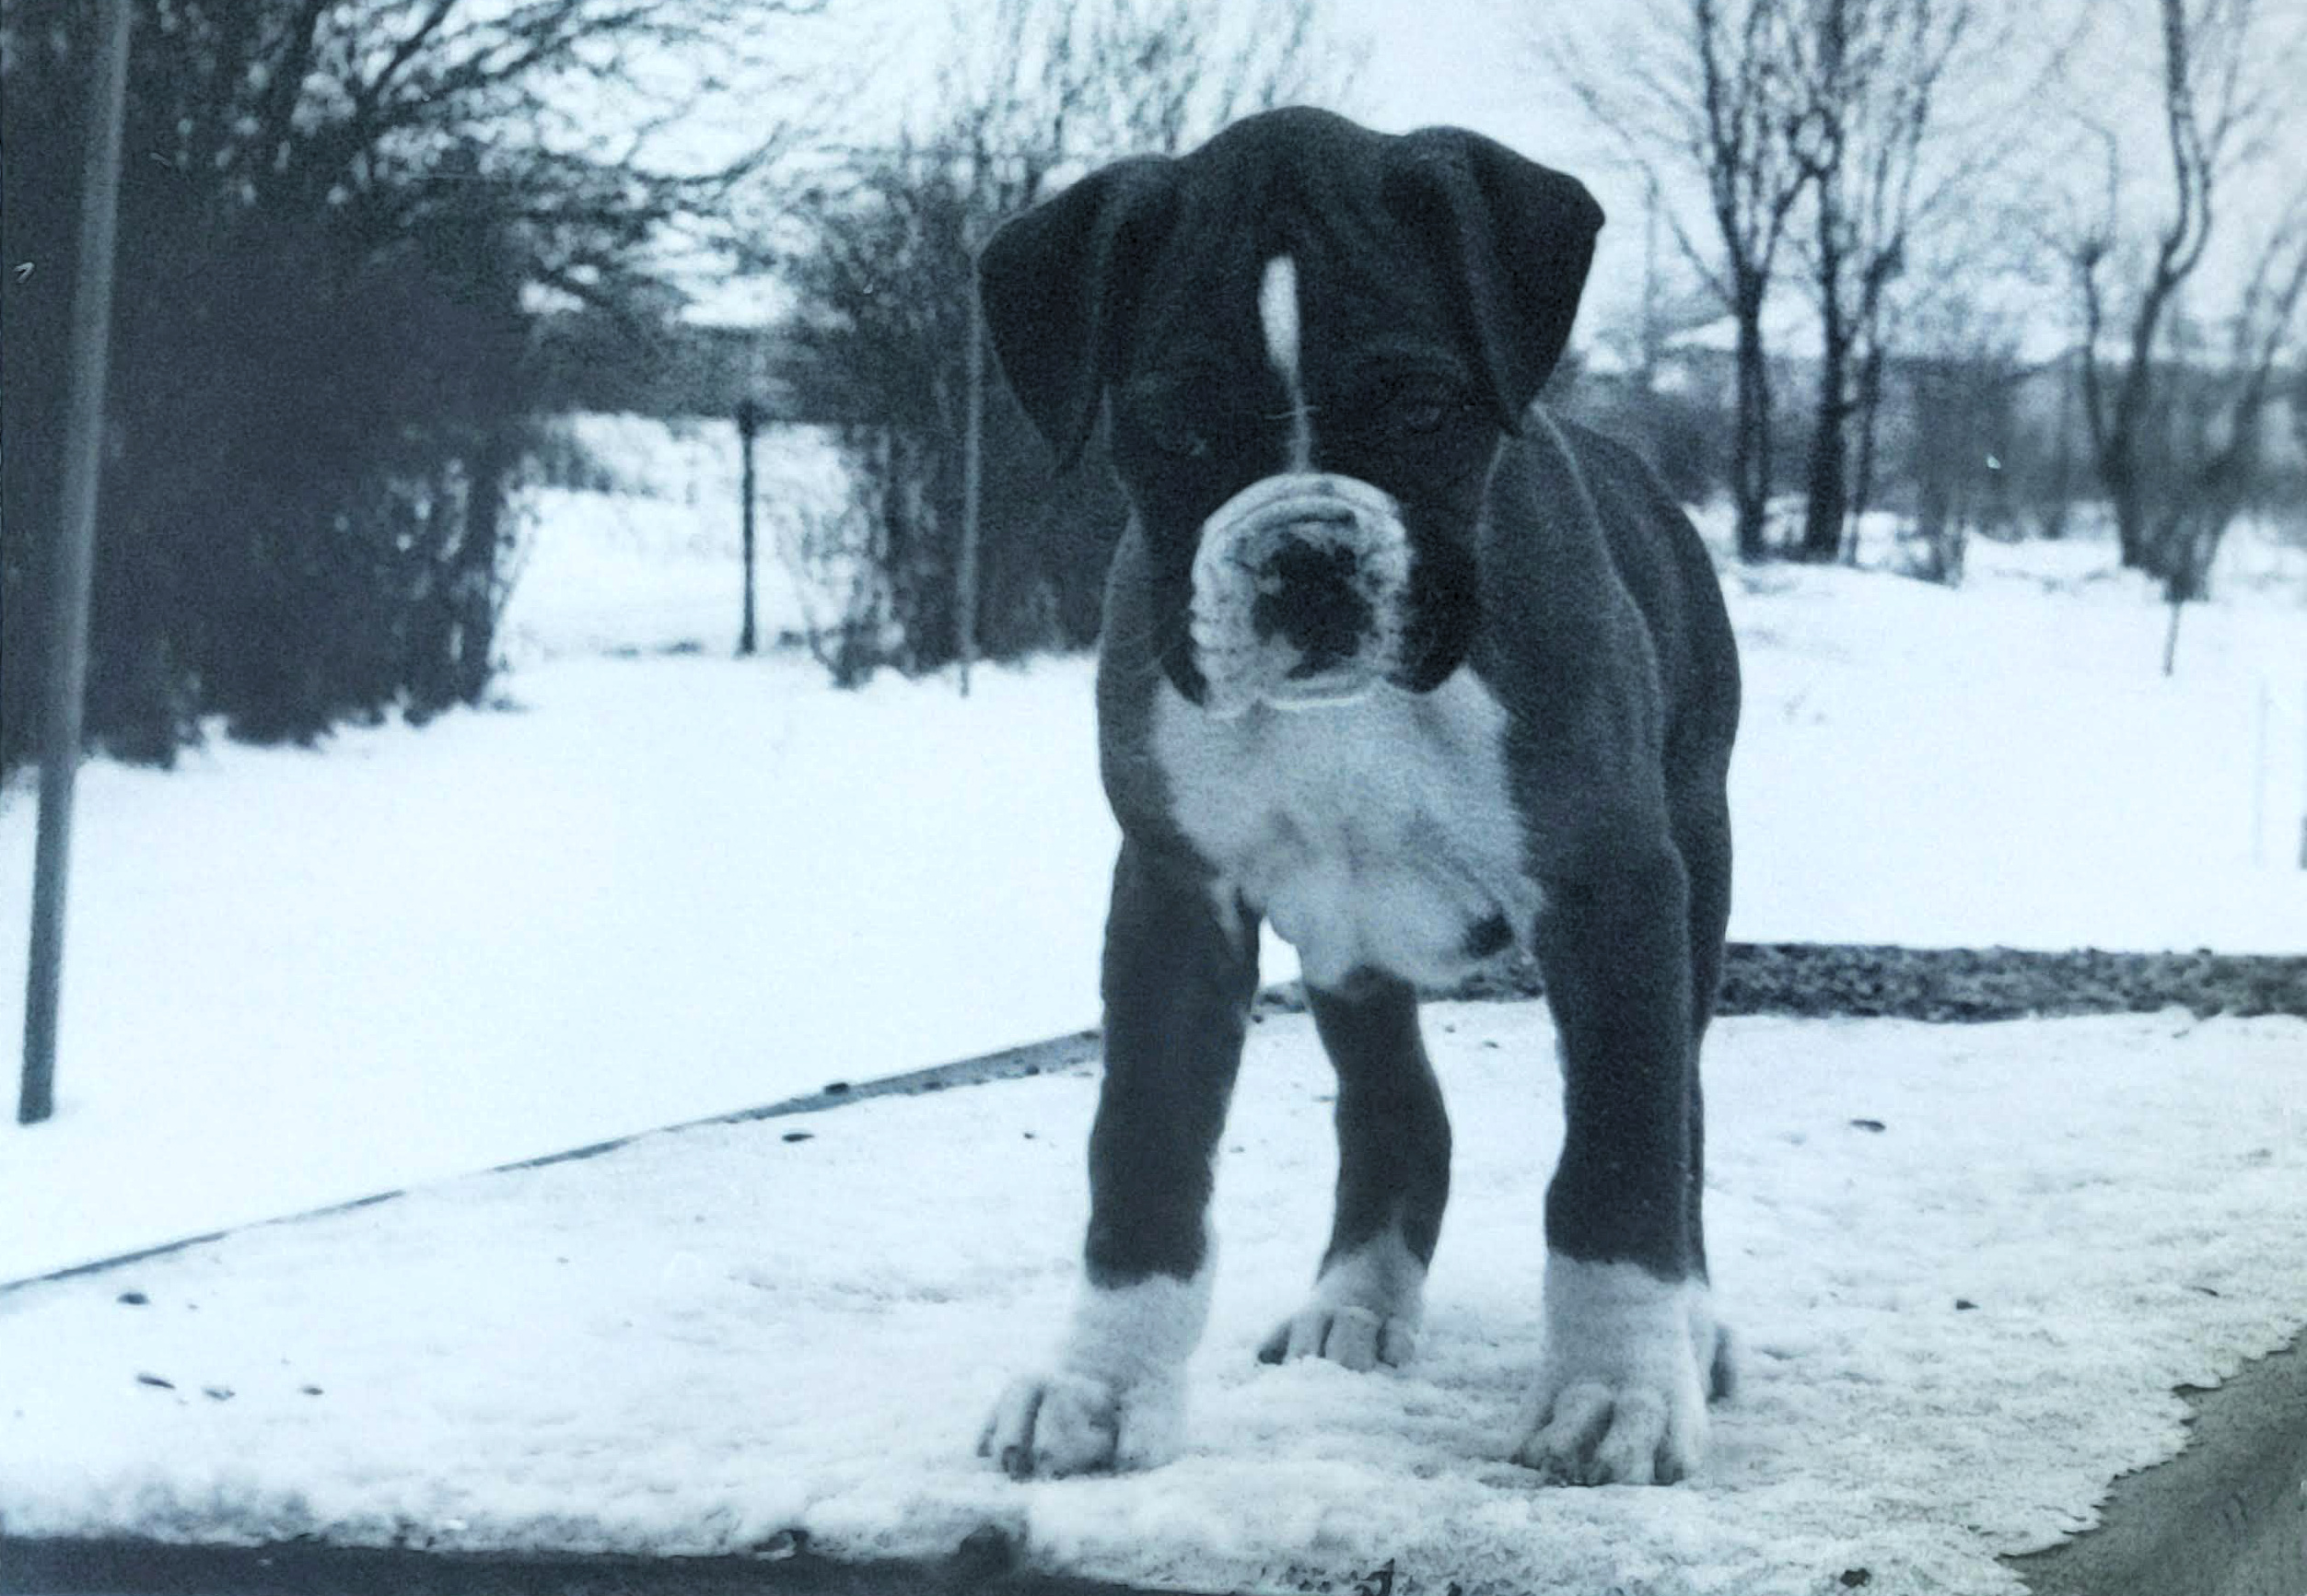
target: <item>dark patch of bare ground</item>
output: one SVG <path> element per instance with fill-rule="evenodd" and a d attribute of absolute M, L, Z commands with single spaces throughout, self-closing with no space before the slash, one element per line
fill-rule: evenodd
<path fill-rule="evenodd" d="M 2307 1335 L 2255 1362 L 2214 1389 L 2179 1388 L 2189 1407 L 2190 1441 L 2177 1457 L 2115 1480 L 2103 1507 L 2100 1527 L 2044 1552 L 2004 1559 L 2034 1596 L 2303 1596 L 2307 1591 Z"/>
<path fill-rule="evenodd" d="M 797 1538 L 745 1555 L 711 1557 L 494 1556 L 298 1544 L 254 1548 L 182 1547 L 139 1541 L 34 1541 L 0 1535 L 0 1593 L 106 1592 L 133 1596 L 731 1596 L 746 1591 L 783 1596 L 1135 1596 L 1127 1588 L 1021 1568 L 1009 1539 L 987 1525 L 943 1560 L 899 1564 L 843 1564 L 817 1555 Z M 2135 953 L 1735 943 L 1728 950 L 1718 1012 L 1966 1022 L 2184 1008 L 2197 1016 L 2307 1015 L 2307 954 Z M 2179 1460 L 2125 1480 L 2107 1509 L 2107 1523 L 2056 1554 L 2011 1565 L 2044 1596 L 2083 1590 L 2138 1596 L 2301 1596 L 2282 1582 L 2300 1574 L 2296 1468 L 2307 1474 L 2292 1428 L 2262 1423 L 2268 1411 L 2295 1415 L 2307 1390 L 2296 1352 L 2255 1365 L 2220 1393 L 2188 1393 L 2202 1413 L 2196 1441 Z M 1091 1065 L 1097 1035 L 1085 1031 L 880 1081 L 845 1084 L 728 1119 L 807 1115 L 880 1094 L 925 1092 Z M 1535 966 L 1513 962 L 1435 996 L 1512 1001 L 1542 995 Z M 1302 1010 L 1303 994 L 1291 983 L 1261 994 L 1259 1015 Z M 1341 1585 L 1342 1596 L 1385 1596 L 1393 1583 L 1390 1567 Z M 594 1157 L 619 1141 L 557 1156 Z M 1864 1570 L 1849 1570 L 1845 1586 L 1871 1582 Z"/>
<path fill-rule="evenodd" d="M 2307 955 L 2243 956 L 2198 951 L 2137 954 L 2088 949 L 2061 952 L 1756 944 L 1735 945 L 1727 961 L 1719 1012 L 1899 1018 L 1940 1021 L 1983 1021 L 2027 1017 L 2152 1011 L 2175 1005 L 2198 1016 L 2307 1015 Z"/>
<path fill-rule="evenodd" d="M 1717 1013 L 1727 1015 L 1771 1014 L 1805 1017 L 1894 1018 L 1940 1022 L 1969 1022 L 2186 1008 L 2196 1016 L 2279 1014 L 2307 1017 L 2307 955 L 2230 955 L 2208 951 L 2135 953 L 2083 949 L 2052 952 L 2006 949 L 1917 949 L 1889 946 L 1732 942 L 1727 950 Z M 1544 984 L 1533 963 L 1518 960 L 1439 995 L 1475 1000 L 1540 996 Z M 1270 1008 L 1302 1008 L 1302 996 L 1292 984 L 1264 995 Z"/>

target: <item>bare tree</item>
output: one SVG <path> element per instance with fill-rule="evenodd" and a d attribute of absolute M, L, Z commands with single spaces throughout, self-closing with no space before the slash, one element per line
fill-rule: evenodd
<path fill-rule="evenodd" d="M 2307 189 L 2301 190 L 2260 249 L 2223 342 L 2203 349 L 2176 349 L 2165 379 L 2175 389 L 2166 419 L 2167 458 L 2161 462 L 2164 482 L 2149 498 L 2144 532 L 2148 568 L 2161 580 L 2170 610 L 2162 670 L 2172 674 L 2184 606 L 2207 595 L 2208 575 L 2226 534 L 2259 482 L 2268 408 L 2285 355 L 2293 353 L 2301 297 L 2307 297 Z M 2184 319 L 2173 317 L 2174 330 L 2185 328 Z"/>
<path fill-rule="evenodd" d="M 1800 65 L 1800 113 L 1794 143 L 1796 158 L 1810 181 L 1810 227 L 1804 259 L 1821 318 L 1821 356 L 1808 472 L 1802 557 L 1823 561 L 1856 549 L 1846 527 L 1871 495 L 1873 418 L 1879 406 L 1888 349 L 1888 290 L 1905 269 L 1915 231 L 1942 215 L 1989 159 L 1974 126 L 1964 146 L 1950 154 L 1932 150 L 1946 79 L 1959 66 L 1974 64 L 1985 18 L 1975 0 L 1809 0 L 1795 37 Z M 1860 438 L 1858 481 L 1852 482 L 1849 455 L 1854 420 Z"/>
<path fill-rule="evenodd" d="M 1593 341 L 1621 375 L 1615 379 L 1590 379 L 1584 362 L 1567 358 L 1546 391 L 1547 401 L 1565 414 L 1624 438 L 1640 450 L 1672 493 L 1686 502 L 1695 502 L 1719 489 L 1730 429 L 1719 405 L 1674 380 L 1669 368 L 1675 340 L 1719 321 L 1723 311 L 1709 293 L 1692 281 L 1686 263 L 1666 260 L 1664 202 L 1654 181 L 1645 182 L 1641 289 L 1636 305 L 1610 311 L 1591 328 Z"/>
<path fill-rule="evenodd" d="M 1764 558 L 1774 469 L 1771 382 L 1762 317 L 1797 204 L 1812 179 L 1794 145 L 1800 121 L 1800 0 L 1648 0 L 1637 19 L 1599 45 L 1551 25 L 1539 48 L 1541 61 L 1654 179 L 1670 191 L 1694 180 L 1704 188 L 1712 236 L 1700 242 L 1670 209 L 1676 239 L 1735 327 L 1736 412 L 1730 464 L 1739 553 L 1746 560 Z"/>
<path fill-rule="evenodd" d="M 1358 54 L 1322 41 L 1322 0 L 1257 0 L 1231 20 L 1209 0 L 995 0 L 992 17 L 955 16 L 955 36 L 975 41 L 941 73 L 939 101 L 946 112 L 938 141 L 1010 157 L 1022 204 L 1033 203 L 1056 169 L 1070 174 L 1081 166 L 1128 154 L 1176 153 L 1251 111 L 1340 93 L 1359 67 Z"/>
<path fill-rule="evenodd" d="M 2016 516 L 2009 461 L 2017 427 L 2017 395 L 2029 374 L 2017 356 L 2018 320 L 1983 306 L 1976 294 L 1952 288 L 1917 304 L 1900 357 L 1913 414 L 1904 442 L 1903 474 L 1911 490 L 1913 515 L 1902 530 L 1912 544 L 1906 573 L 1953 587 L 1962 581 L 1968 539 L 1973 531 L 2002 532 Z"/>
<path fill-rule="evenodd" d="M 2170 578 L 2172 572 L 2157 568 L 2152 437 L 2166 379 L 2156 355 L 2179 296 L 2204 261 L 2228 184 L 2243 166 L 2266 152 L 2299 64 L 2299 38 L 2273 39 L 2255 0 L 2159 0 L 2160 111 L 2168 168 L 2168 209 L 2142 263 L 2128 270 L 2118 203 L 2122 192 L 2121 143 L 2114 129 L 2099 129 L 2106 152 L 2106 198 L 2101 213 L 2067 240 L 2066 250 L 2081 310 L 2081 383 L 2085 418 L 2097 471 L 2113 505 L 2122 563 Z M 2119 326 L 2121 354 L 2111 356 L 2105 340 Z"/>

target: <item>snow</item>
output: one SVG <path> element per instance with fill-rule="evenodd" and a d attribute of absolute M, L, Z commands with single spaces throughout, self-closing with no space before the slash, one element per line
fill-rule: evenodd
<path fill-rule="evenodd" d="M 2307 874 L 2297 868 L 2307 803 L 2307 615 L 2296 590 L 2253 586 L 2271 572 L 2238 550 L 2231 604 L 2189 611 L 2174 677 L 2159 674 L 2166 613 L 2141 583 L 2112 579 L 2103 544 L 2010 546 L 1972 540 L 1968 584 L 1959 590 L 1869 570 L 1777 566 L 1726 572 L 1726 591 L 1740 635 L 1747 695 L 1731 780 L 1741 859 L 1732 935 L 1745 939 L 2153 949 L 2207 946 L 2235 952 L 2307 951 Z M 2271 570 L 2307 573 L 2292 549 Z"/>
<path fill-rule="evenodd" d="M 1113 828 L 1098 787 L 1088 661 L 976 671 L 967 699 L 950 676 L 838 693 L 800 657 L 728 658 L 736 627 L 733 428 L 588 418 L 580 435 L 619 492 L 539 491 L 497 708 L 338 734 L 315 751 L 210 744 L 167 775 L 93 761 L 81 776 L 56 1120 L 0 1134 L 0 1281 L 973 1053 L 1092 1024 Z M 1746 939 L 2307 950 L 2307 874 L 2295 868 L 2307 778 L 2307 554 L 2271 539 L 2237 537 L 2212 603 L 2189 611 L 2174 679 L 2159 675 L 2164 613 L 2097 542 L 1971 546 L 1971 584 L 1950 591 L 1875 570 L 1730 569 L 1725 582 L 1744 649 L 1748 706 L 1733 777 L 1741 865 L 1733 934 Z M 763 438 L 763 542 L 840 496 L 822 437 Z M 23 783 L 0 797 L 0 968 L 24 969 L 35 808 Z M 763 548 L 763 634 L 794 623 L 808 595 Z M 0 1034 L 20 1032 L 19 986 L 0 996 Z M 1269 942 L 1267 978 L 1293 973 L 1287 951 Z"/>
<path fill-rule="evenodd" d="M 1179 1462 L 1142 1477 L 1012 1484 L 971 1450 L 992 1397 L 1064 1321 L 1084 1198 L 1078 1153 L 1095 1099 L 1091 1071 L 647 1137 L 598 1159 L 448 1182 L 386 1205 L 268 1228 L 103 1275 L 22 1287 L 0 1299 L 0 1368 L 28 1371 L 0 1405 L 0 1485 L 11 1533 L 414 1544 L 471 1550 L 742 1551 L 795 1528 L 833 1555 L 942 1555 L 983 1522 L 1007 1528 L 1035 1567 L 1213 1590 L 1357 1577 L 1392 1561 L 1400 1592 L 1816 1592 L 1863 1568 L 1877 1590 L 2016 1592 L 1995 1559 L 2087 1524 L 2107 1478 L 2176 1450 L 2185 1412 L 2173 1386 L 2215 1383 L 2307 1320 L 2307 1022 L 2159 1015 L 1975 1026 L 1725 1019 L 1710 1043 L 1710 1230 L 1721 1311 L 1745 1346 L 1742 1392 L 1716 1412 L 1712 1459 L 1677 1488 L 1549 1489 L 1507 1460 L 1537 1354 L 1543 1187 L 1559 1143 L 1559 1080 L 1541 1006 L 1434 1006 L 1427 1030 L 1457 1127 L 1456 1176 L 1416 1361 L 1398 1372 L 1257 1364 L 1256 1342 L 1297 1305 L 1327 1226 L 1333 1080 L 1307 1021 L 1278 1018 L 1253 1031 L 1219 1169 L 1213 1326 L 1192 1367 L 1192 1435 Z"/>
<path fill-rule="evenodd" d="M 84 773 L 55 1122 L 9 1134 L 0 1181 L 0 1279 L 858 1078 L 938 1062 L 1093 1022 L 1103 887 L 1116 836 L 1093 778 L 1054 781 L 1053 766 L 1091 770 L 1089 682 L 1081 663 L 979 675 L 970 700 L 892 681 L 858 696 L 832 693 L 810 664 L 679 657 L 565 660 L 506 682 L 520 708 L 339 736 L 322 753 L 216 747 L 171 775 L 96 763 Z M 32 814 L 27 802 L 7 812 L 6 899 L 28 901 Z M 8 967 L 22 970 L 24 921 L 13 914 L 0 940 Z"/>
<path fill-rule="evenodd" d="M 591 464 L 594 474 L 585 489 L 542 485 L 530 492 L 525 519 L 530 529 L 517 582 L 501 623 L 505 651 L 517 666 L 610 650 L 712 644 L 717 653 L 735 647 L 741 618 L 741 466 L 733 423 L 698 417 L 667 424 L 633 416 L 579 415 L 556 424 Z M 757 436 L 757 629 L 763 646 L 809 623 L 804 587 L 797 578 L 790 553 L 810 518 L 838 515 L 845 502 L 845 481 L 830 429 L 778 426 Z"/>

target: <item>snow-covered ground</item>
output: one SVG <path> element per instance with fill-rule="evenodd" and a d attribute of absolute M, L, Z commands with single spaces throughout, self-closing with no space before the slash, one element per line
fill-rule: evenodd
<path fill-rule="evenodd" d="M 1084 1202 L 1079 1153 L 1096 1093 L 1091 1071 L 645 1138 L 600 1159 L 442 1184 L 400 1202 L 240 1235 L 106 1275 L 22 1287 L 0 1301 L 0 1369 L 23 1371 L 0 1404 L 0 1490 L 9 1532 L 549 1550 L 742 1552 L 793 1529 L 830 1554 L 944 1555 L 983 1522 L 1007 1528 L 1033 1564 L 1203 1590 L 1346 1588 L 1390 1562 L 1398 1596 L 1809 1595 L 1851 1588 L 1977 1596 L 2019 1590 L 1995 1559 L 2085 1525 L 2109 1477 L 2170 1454 L 2185 1435 L 2178 1383 L 2211 1384 L 2307 1321 L 2307 1021 L 2137 1016 L 1968 1027 L 1730 1019 L 1710 1046 L 1709 1225 L 1720 1309 L 1745 1343 L 1742 1392 L 1715 1413 L 1710 1462 L 1681 1488 L 1549 1489 L 1508 1459 L 1536 1355 L 1544 1185 L 1560 1141 L 1559 1080 L 1541 1006 L 1435 1006 L 1427 1031 L 1456 1124 L 1455 1179 L 1416 1362 L 1377 1374 L 1253 1361 L 1259 1338 L 1299 1303 L 1328 1221 L 1333 1078 L 1304 1019 L 1274 1019 L 1253 1031 L 1218 1173 L 1218 1271 L 1210 1332 L 1192 1368 L 1190 1445 L 1169 1468 L 1136 1477 L 1013 1484 L 971 1449 L 995 1392 L 1054 1335 L 1066 1313 Z"/>
<path fill-rule="evenodd" d="M 1088 661 L 979 671 L 965 700 L 950 677 L 838 693 L 801 658 L 729 658 L 737 624 L 735 448 L 726 425 L 701 424 L 682 439 L 631 421 L 597 421 L 585 436 L 630 494 L 540 491 L 497 709 L 340 735 L 309 752 L 212 744 L 167 775 L 94 762 L 81 779 L 56 1120 L 37 1129 L 0 1128 L 0 1280 L 817 1088 L 829 1079 L 886 1074 L 1091 1023 L 1113 829 L 1096 785 Z M 1742 938 L 2307 950 L 2307 874 L 2296 867 L 2307 793 L 2307 554 L 2267 540 L 2237 539 L 2214 602 L 2188 613 L 2174 679 L 2159 675 L 2164 613 L 2097 542 L 1972 547 L 1970 585 L 1949 591 L 1877 571 L 1768 569 L 1726 575 L 1749 685 L 1735 784 Z M 21 784 L 0 806 L 0 971 L 23 970 L 35 812 Z M 839 495 L 820 439 L 764 444 L 765 534 Z M 763 633 L 798 622 L 803 602 L 781 563 L 763 550 Z M 20 1032 L 20 985 L 6 976 L 0 1034 Z"/>

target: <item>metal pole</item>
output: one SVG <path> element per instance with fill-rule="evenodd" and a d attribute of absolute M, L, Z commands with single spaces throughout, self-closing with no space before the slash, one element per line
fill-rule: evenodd
<path fill-rule="evenodd" d="M 985 333 L 982 303 L 973 262 L 970 294 L 970 325 L 967 372 L 964 476 L 961 540 L 957 575 L 957 619 L 961 696 L 968 696 L 971 672 L 976 655 L 977 569 L 982 488 L 982 448 Z"/>
<path fill-rule="evenodd" d="M 100 470 L 120 157 L 132 0 L 99 0 L 100 30 L 87 110 L 77 274 L 71 333 L 71 381 L 53 576 L 52 604 L 22 1076 L 17 1118 L 21 1124 L 38 1124 L 52 1116 L 72 802 L 81 746 L 96 512 Z"/>
<path fill-rule="evenodd" d="M 753 656 L 757 648 L 755 599 L 756 536 L 756 509 L 755 440 L 762 417 L 759 404 L 750 395 L 740 402 L 736 418 L 740 438 L 742 469 L 742 542 L 743 587 L 741 631 L 737 651 L 740 658 Z"/>

